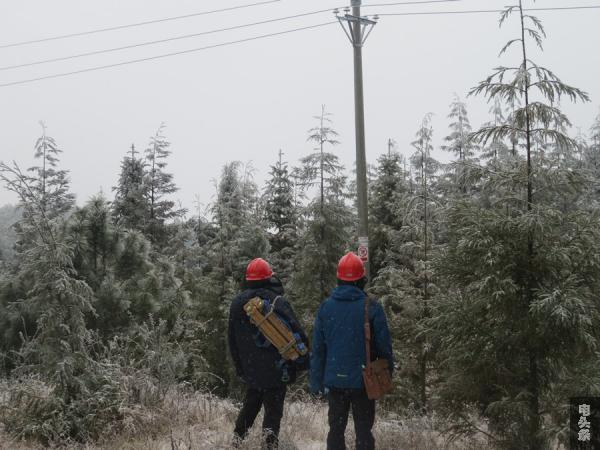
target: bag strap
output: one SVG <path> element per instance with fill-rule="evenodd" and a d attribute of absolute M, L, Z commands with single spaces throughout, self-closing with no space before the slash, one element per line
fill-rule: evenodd
<path fill-rule="evenodd" d="M 270 310 L 264 315 L 263 319 L 256 323 L 256 327 L 258 327 L 264 323 L 269 317 L 271 315 L 274 313 L 277 302 L 281 297 L 282 296 L 277 296 L 274 300 Z"/>
<path fill-rule="evenodd" d="M 371 339 L 371 330 L 368 311 L 369 309 L 369 301 L 370 301 L 369 297 L 365 297 L 365 317 L 364 326 L 365 334 L 366 356 L 366 366 L 367 370 L 370 370 L 371 362 L 371 347 L 370 343 Z"/>

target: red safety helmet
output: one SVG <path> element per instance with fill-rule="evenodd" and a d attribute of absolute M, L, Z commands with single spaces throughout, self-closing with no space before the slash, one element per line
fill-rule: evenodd
<path fill-rule="evenodd" d="M 362 261 L 354 252 L 349 252 L 341 258 L 338 264 L 337 271 L 337 279 L 344 281 L 356 281 L 361 279 L 365 276 L 365 272 L 364 265 Z"/>
<path fill-rule="evenodd" d="M 272 269 L 268 262 L 261 258 L 256 258 L 251 261 L 248 265 L 246 271 L 245 279 L 248 281 L 256 281 L 268 279 L 272 277 L 273 273 Z"/>

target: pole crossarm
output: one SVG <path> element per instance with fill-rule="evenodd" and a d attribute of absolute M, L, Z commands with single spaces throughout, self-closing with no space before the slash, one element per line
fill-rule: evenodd
<path fill-rule="evenodd" d="M 362 47 L 370 34 L 379 17 L 375 15 L 372 19 L 362 16 L 356 16 L 348 13 L 347 9 L 345 15 L 340 15 L 339 10 L 335 8 L 334 13 L 347 37 L 352 45 Z"/>

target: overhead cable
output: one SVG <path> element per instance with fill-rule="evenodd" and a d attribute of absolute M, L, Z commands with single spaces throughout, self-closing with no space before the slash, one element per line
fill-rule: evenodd
<path fill-rule="evenodd" d="M 491 13 L 501 13 L 506 10 L 501 9 L 496 9 L 492 10 L 470 10 L 448 11 L 439 11 L 417 12 L 386 13 L 381 13 L 377 16 L 408 16 L 431 15 L 451 15 L 468 14 Z M 539 12 L 548 11 L 573 10 L 594 9 L 600 9 L 600 5 L 593 5 L 591 6 L 581 6 L 559 7 L 524 8 L 523 12 L 532 11 L 541 11 Z"/>
<path fill-rule="evenodd" d="M 272 33 L 227 42 L 196 48 L 136 59 L 110 64 L 100 66 L 96 66 L 78 70 L 48 75 L 39 77 L 0 84 L 0 88 L 5 87 L 29 83 L 49 79 L 62 77 L 94 71 L 123 66 L 152 60 L 161 59 L 174 56 L 192 53 L 215 48 L 221 47 L 277 36 L 305 30 L 313 29 L 333 24 L 338 24 L 337 20 L 329 22 L 313 25 Z"/>
<path fill-rule="evenodd" d="M 277 18 L 227 27 L 195 33 L 183 35 L 162 39 L 117 47 L 87 52 L 66 56 L 46 59 L 19 64 L 0 67 L 0 71 L 21 68 L 43 64 L 63 61 L 96 55 L 114 52 L 174 41 L 234 30 L 287 20 L 318 14 L 331 11 L 330 9 L 326 9 Z"/>
<path fill-rule="evenodd" d="M 268 0 L 259 2 L 219 9 L 156 19 L 115 26 L 96 29 L 60 35 L 6 44 L 0 44 L 0 49 L 20 46 L 70 38 L 83 36 L 100 33 L 125 29 L 135 27 L 172 21 L 236 10 L 280 2 L 284 0 Z M 455 2 L 459 2 L 464 0 L 422 0 L 420 1 L 407 1 L 390 3 L 361 5 L 364 7 L 411 5 L 441 3 Z M 336 8 L 332 7 L 323 11 L 329 11 Z M 338 6 L 339 10 L 344 6 Z"/>
<path fill-rule="evenodd" d="M 200 12 L 177 16 L 163 18 L 115 26 L 59 35 L 43 38 L 24 41 L 6 44 L 0 44 L 0 49 L 14 47 L 63 39 L 88 35 L 106 32 L 147 25 L 172 21 L 194 17 L 220 13 L 280 2 L 283 0 L 267 0 L 259 2 L 241 5 L 219 9 Z"/>

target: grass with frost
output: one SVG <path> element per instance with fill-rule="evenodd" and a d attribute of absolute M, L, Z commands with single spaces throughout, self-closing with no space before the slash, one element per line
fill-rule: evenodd
<path fill-rule="evenodd" d="M 72 444 L 68 448 L 83 450 L 202 450 L 231 449 L 232 428 L 240 405 L 229 400 L 225 400 L 209 394 L 176 392 L 167 396 L 161 411 L 137 411 L 123 433 L 117 436 L 105 436 L 100 443 L 83 445 Z M 480 450 L 488 447 L 482 442 L 470 441 L 447 443 L 437 430 L 439 426 L 434 420 L 425 417 L 399 418 L 380 410 L 375 427 L 376 448 L 380 450 L 399 450 L 403 449 L 418 450 Z M 327 431 L 327 409 L 325 403 L 315 401 L 301 394 L 288 395 L 281 431 L 280 450 L 324 450 Z M 40 446 L 31 443 L 14 441 L 0 429 L 0 450 L 40 450 Z M 257 419 L 249 437 L 240 448 L 243 450 L 255 450 L 260 448 L 260 434 L 261 414 Z M 350 418 L 347 431 L 348 448 L 354 448 L 353 424 Z M 0 384 L 0 408 L 5 400 L 8 386 Z"/>

